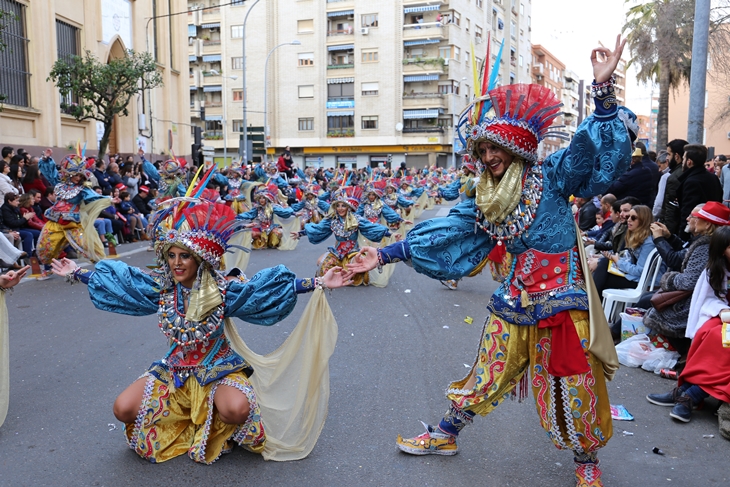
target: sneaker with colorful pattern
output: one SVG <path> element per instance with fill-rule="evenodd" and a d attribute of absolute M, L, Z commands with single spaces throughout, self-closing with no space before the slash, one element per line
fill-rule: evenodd
<path fill-rule="evenodd" d="M 442 432 L 435 427 L 422 422 L 427 431 L 423 434 L 413 438 L 404 439 L 399 434 L 396 442 L 397 446 L 401 451 L 414 455 L 426 455 L 430 454 L 445 455 L 455 455 L 458 451 L 458 447 L 456 443 L 456 437 Z"/>
<path fill-rule="evenodd" d="M 603 487 L 603 484 L 601 480 L 601 471 L 599 467 L 599 460 L 580 462 L 575 459 L 576 475 L 576 487 Z"/>

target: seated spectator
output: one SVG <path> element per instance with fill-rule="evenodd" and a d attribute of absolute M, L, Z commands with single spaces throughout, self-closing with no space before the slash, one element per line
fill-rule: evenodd
<path fill-rule="evenodd" d="M 578 209 L 578 212 L 576 218 L 580 231 L 587 231 L 592 229 L 597 225 L 596 220 L 596 216 L 598 212 L 598 209 L 590 198 L 575 197 L 574 202 Z"/>
<path fill-rule="evenodd" d="M 652 207 L 656 189 L 656 184 L 654 184 L 654 176 L 650 170 L 642 163 L 643 153 L 638 147 L 632 154 L 631 165 L 627 171 L 622 175 L 610 186 L 606 192 L 614 195 L 619 199 L 631 196 L 638 198 L 641 204 Z"/>
<path fill-rule="evenodd" d="M 45 192 L 46 186 L 42 180 L 38 167 L 33 165 L 31 165 L 26 168 L 26 173 L 22 181 L 22 185 L 26 193 L 32 190 L 36 190 L 41 193 Z"/>
<path fill-rule="evenodd" d="M 684 257 L 679 271 L 667 271 L 661 279 L 660 286 L 661 291 L 692 291 L 696 286 L 699 278 L 708 263 L 711 237 L 719 227 L 730 224 L 730 209 L 717 202 L 709 202 L 704 205 L 699 205 L 689 217 L 689 233 L 693 236 L 691 244 L 683 253 Z M 685 338 L 685 334 L 690 307 L 691 295 L 661 311 L 650 308 L 644 317 L 644 324 L 651 329 L 653 334 L 660 334 L 666 337 L 671 345 L 682 355 L 686 355 L 690 345 L 690 340 Z M 654 224 L 652 230 L 655 245 L 664 260 L 664 255 L 673 258 L 669 251 L 675 251 L 675 247 L 683 244 L 676 236 L 669 236 L 665 227 Z"/>
<path fill-rule="evenodd" d="M 25 191 L 22 184 L 23 172 L 23 167 L 18 164 L 17 162 L 11 162 L 10 169 L 8 175 L 11 181 L 12 186 L 17 190 L 17 194 L 24 194 Z M 20 156 L 16 156 L 12 159 L 14 161 L 18 158 L 23 158 Z"/>
<path fill-rule="evenodd" d="M 653 220 L 651 209 L 644 205 L 636 205 L 630 210 L 627 221 L 627 229 L 625 237 L 625 252 L 619 253 L 604 251 L 604 257 L 614 263 L 605 274 L 598 275 L 594 272 L 594 281 L 600 297 L 604 289 L 631 289 L 636 288 L 650 252 L 655 248 L 650 230 L 650 226 Z M 611 267 L 615 268 L 621 275 L 611 272 Z"/>
<path fill-rule="evenodd" d="M 146 217 L 153 211 L 148 202 L 148 198 L 150 190 L 147 186 L 141 185 L 138 190 L 138 193 L 131 201 L 138 213 Z"/>
<path fill-rule="evenodd" d="M 34 249 L 40 235 L 40 230 L 30 229 L 27 225 L 28 220 L 36 214 L 31 211 L 25 211 L 21 213 L 19 206 L 19 195 L 12 193 L 6 195 L 4 204 L 0 207 L 0 211 L 4 225 L 19 234 L 21 239 L 23 250 L 26 254 L 31 255 Z"/>
<path fill-rule="evenodd" d="M 19 196 L 19 212 L 25 217 L 27 221 L 25 228 L 37 230 L 41 231 L 46 221 L 38 217 L 33 207 L 34 195 L 27 193 Z"/>
<path fill-rule="evenodd" d="M 143 240 L 150 240 L 145 231 L 146 223 L 143 218 L 131 202 L 131 197 L 125 190 L 119 194 L 120 202 L 116 209 L 127 218 L 130 230 L 133 232 L 139 231 L 140 238 Z M 135 236 L 132 236 L 132 242 L 137 241 Z"/>
<path fill-rule="evenodd" d="M 707 267 L 700 276 L 692 296 L 686 331 L 686 337 L 692 340 L 685 367 L 679 377 L 677 387 L 665 394 L 649 394 L 646 400 L 657 405 L 671 407 L 670 417 L 685 423 L 691 420 L 692 410 L 710 396 L 726 403 L 730 403 L 730 348 L 724 347 L 721 331 L 724 321 L 730 321 L 730 305 L 728 301 L 727 279 L 730 262 L 727 250 L 730 246 L 730 227 L 724 226 L 715 231 L 710 241 Z"/>
<path fill-rule="evenodd" d="M 0 161 L 0 204 L 4 203 L 4 196 L 9 193 L 13 193 L 18 194 L 18 191 L 12 183 L 12 181 L 9 175 L 10 171 L 10 164 L 4 161 Z"/>
<path fill-rule="evenodd" d="M 54 188 L 48 187 L 43 193 L 39 204 L 44 214 L 50 208 L 54 205 L 56 201 L 56 197 L 54 192 Z"/>

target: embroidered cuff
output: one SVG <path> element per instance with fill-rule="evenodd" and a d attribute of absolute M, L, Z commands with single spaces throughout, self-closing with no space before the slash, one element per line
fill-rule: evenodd
<path fill-rule="evenodd" d="M 400 241 L 378 250 L 378 259 L 381 265 L 399 262 L 402 261 L 409 261 L 411 258 L 411 254 L 409 244 L 407 241 Z"/>
<path fill-rule="evenodd" d="M 299 294 L 307 293 L 315 290 L 317 283 L 315 278 L 309 278 L 301 279 L 297 278 L 295 281 L 295 285 L 296 293 Z"/>
<path fill-rule="evenodd" d="M 615 94 L 614 84 L 616 79 L 612 76 L 608 81 L 601 83 L 596 83 L 594 79 L 591 89 L 591 93 L 595 100 L 595 109 L 594 116 L 603 121 L 611 120 L 616 117 L 618 110 L 618 106 Z"/>
<path fill-rule="evenodd" d="M 94 272 L 88 269 L 82 268 L 77 268 L 73 273 L 73 279 L 84 284 L 88 285 L 90 279 Z"/>

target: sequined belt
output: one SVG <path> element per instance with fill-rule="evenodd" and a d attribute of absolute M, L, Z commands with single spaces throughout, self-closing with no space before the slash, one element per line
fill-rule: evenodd
<path fill-rule="evenodd" d="M 517 256 L 513 263 L 513 270 L 509 284 L 509 295 L 516 300 L 524 292 L 531 296 L 537 294 L 561 291 L 571 288 L 576 284 L 583 284 L 583 274 L 578 261 L 579 257 L 578 250 L 574 247 L 573 249 L 559 253 L 546 253 L 531 249 Z"/>

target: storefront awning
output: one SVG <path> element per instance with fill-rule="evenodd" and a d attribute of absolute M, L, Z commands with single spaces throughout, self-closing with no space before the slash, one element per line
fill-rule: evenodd
<path fill-rule="evenodd" d="M 337 112 L 327 112 L 327 116 L 329 117 L 342 116 L 354 116 L 354 111 L 339 111 Z"/>
<path fill-rule="evenodd" d="M 198 87 L 196 86 L 190 86 L 190 91 L 197 91 L 198 89 Z"/>
<path fill-rule="evenodd" d="M 201 24 L 201 28 L 219 28 L 221 24 L 219 23 L 221 22 L 216 22 L 212 23 L 209 23 Z"/>
<path fill-rule="evenodd" d="M 203 58 L 203 62 L 217 62 L 221 61 L 223 55 L 219 54 L 214 54 L 212 55 L 204 55 Z"/>
<path fill-rule="evenodd" d="M 404 78 L 404 82 L 414 82 L 431 81 L 435 81 L 439 79 L 439 75 L 437 74 L 433 74 L 431 75 L 417 75 L 405 76 Z"/>
<path fill-rule="evenodd" d="M 327 17 L 335 17 L 352 15 L 354 14 L 354 10 L 350 9 L 351 10 L 336 11 L 327 13 Z"/>
<path fill-rule="evenodd" d="M 207 86 L 204 86 L 203 89 L 204 92 L 221 92 L 222 90 L 222 86 L 220 85 L 211 85 Z"/>
<path fill-rule="evenodd" d="M 439 114 L 439 109 L 426 109 L 424 110 L 404 110 L 404 119 L 426 119 L 437 118 Z"/>
<path fill-rule="evenodd" d="M 354 50 L 354 44 L 347 44 L 345 45 L 340 45 L 330 46 L 328 47 L 328 51 L 337 51 L 350 50 Z"/>
<path fill-rule="evenodd" d="M 207 115 L 206 113 L 206 118 L 205 116 L 206 121 L 222 121 L 222 115 Z"/>
<path fill-rule="evenodd" d="M 420 40 L 405 41 L 403 46 L 407 47 L 411 46 L 420 45 L 435 44 L 440 42 L 440 40 L 436 39 L 424 39 Z"/>
<path fill-rule="evenodd" d="M 343 78 L 331 78 L 327 79 L 327 84 L 335 84 L 350 83 L 354 83 L 354 77 L 347 77 Z"/>
<path fill-rule="evenodd" d="M 189 62 L 196 62 L 197 60 L 197 56 L 193 55 L 189 55 Z"/>
<path fill-rule="evenodd" d="M 421 12 L 438 10 L 440 9 L 440 5 L 431 5 L 429 6 L 422 6 L 410 7 L 404 8 L 404 14 L 406 14 L 416 12 Z"/>

